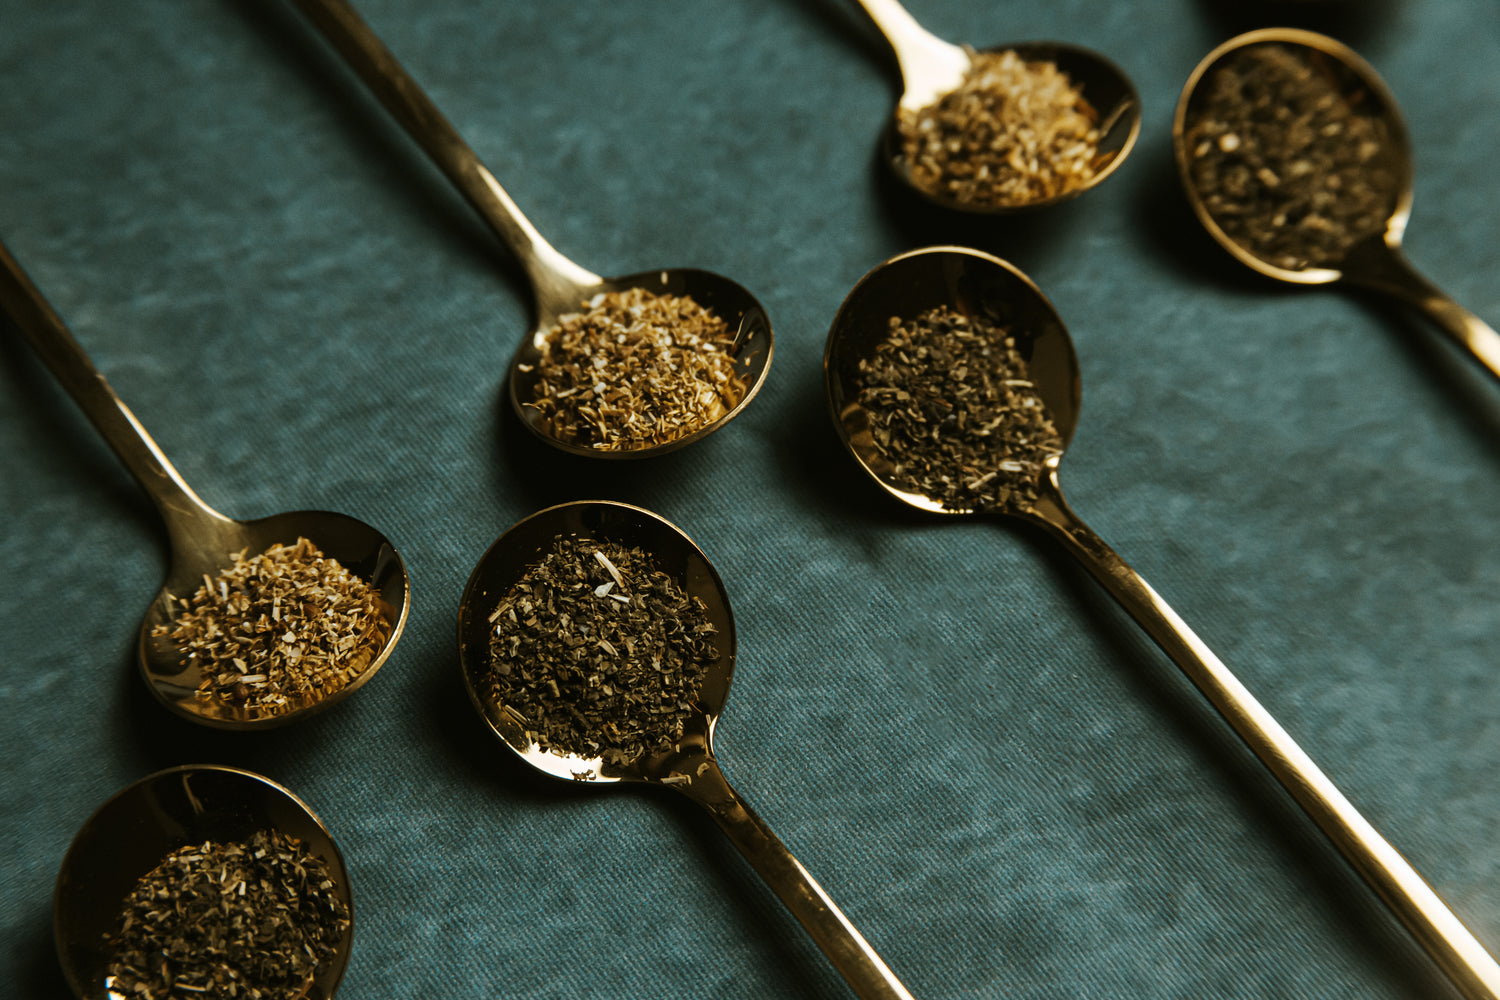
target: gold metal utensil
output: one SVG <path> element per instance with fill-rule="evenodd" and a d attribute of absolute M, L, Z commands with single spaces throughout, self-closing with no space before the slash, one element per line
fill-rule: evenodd
<path fill-rule="evenodd" d="M 735 626 L 723 584 L 704 553 L 674 525 L 641 508 L 615 502 L 583 501 L 545 509 L 514 525 L 492 545 L 474 569 L 461 600 L 458 625 L 460 662 L 469 696 L 486 723 L 517 756 L 541 772 L 570 781 L 598 783 L 638 782 L 669 787 L 703 807 L 799 921 L 861 998 L 911 998 L 893 973 L 778 838 L 727 783 L 714 754 L 713 733 L 727 697 L 735 663 Z M 529 735 L 519 714 L 486 694 L 491 666 L 491 615 L 529 568 L 546 553 L 556 538 L 568 535 L 638 547 L 689 596 L 700 599 L 715 630 L 716 660 L 709 666 L 674 752 L 644 755 L 624 764 L 573 754 L 563 755 L 543 749 Z"/>
<path fill-rule="evenodd" d="M 404 562 L 390 542 L 374 528 L 348 515 L 324 511 L 294 511 L 249 521 L 234 520 L 210 508 L 196 495 L 97 370 L 62 321 L 4 246 L 0 243 L 0 306 L 152 499 L 166 524 L 172 559 L 165 583 L 143 617 L 138 643 L 138 663 L 150 690 L 168 709 L 195 722 L 224 730 L 274 727 L 319 711 L 348 696 L 371 678 L 388 657 L 402 631 L 411 601 Z M 212 578 L 241 550 L 260 554 L 274 544 L 290 545 L 304 537 L 377 591 L 384 636 L 377 650 L 343 688 L 320 697 L 305 698 L 274 714 L 263 714 L 222 700 L 197 697 L 201 668 L 184 664 L 181 649 L 169 638 L 153 634 L 171 623 L 177 612 L 171 596 L 191 596 L 206 577 Z"/>
<path fill-rule="evenodd" d="M 353 937 L 352 900 L 349 877 L 341 854 L 326 827 L 307 805 L 282 785 L 251 772 L 227 767 L 196 765 L 170 768 L 139 780 L 110 799 L 80 828 L 63 860 L 55 885 L 53 910 L 55 943 L 66 980 L 78 1000 L 106 1000 L 118 996 L 105 985 L 109 960 L 104 934 L 116 931 L 122 904 L 141 878 L 176 849 L 210 841 L 244 841 L 258 831 L 274 831 L 299 840 L 305 849 L 323 861 L 334 884 L 332 890 L 352 915 L 333 956 L 319 965 L 303 996 L 308 1000 L 327 1000 L 334 995 L 349 962 Z"/>
<path fill-rule="evenodd" d="M 725 277 L 692 268 L 657 269 L 613 278 L 600 277 L 564 257 L 544 239 L 446 118 L 346 0 L 297 0 L 301 10 L 518 259 L 529 278 L 535 299 L 534 324 L 511 361 L 508 380 L 511 403 L 527 428 L 549 444 L 570 453 L 608 459 L 644 458 L 670 451 L 706 437 L 742 412 L 763 382 L 773 353 L 773 331 L 764 309 L 747 290 Z M 692 298 L 738 331 L 733 350 L 736 369 L 747 389 L 737 403 L 707 425 L 658 445 L 602 449 L 556 437 L 536 407 L 527 404 L 534 398 L 545 333 L 565 314 L 576 312 L 597 294 L 633 289 Z"/>
<path fill-rule="evenodd" d="M 1003 260 L 973 249 L 935 246 L 900 255 L 871 270 L 850 292 L 831 326 L 824 360 L 825 386 L 838 433 L 859 464 L 880 486 L 900 501 L 933 513 L 951 515 L 1008 514 L 1040 527 L 1065 546 L 1174 661 L 1471 1000 L 1500 999 L 1500 966 L 1412 867 L 1351 804 L 1282 727 L 1164 601 L 1129 565 L 1077 517 L 1066 503 L 1057 480 L 1061 453 L 1076 428 L 1080 396 L 1079 370 L 1069 335 L 1049 301 L 1025 275 Z M 897 478 L 893 460 L 877 446 L 868 412 L 860 401 L 860 360 L 872 357 L 893 316 L 908 319 L 936 306 L 946 306 L 970 316 L 998 319 L 1024 343 L 1029 376 L 1060 437 L 1062 446 L 1037 473 L 999 471 L 1001 477 L 1018 477 L 1008 499 L 983 512 L 914 492 Z"/>
<path fill-rule="evenodd" d="M 1295 284 L 1312 285 L 1340 282 L 1378 292 L 1422 313 L 1459 344 L 1495 377 L 1500 378 L 1500 334 L 1417 273 L 1402 253 L 1402 241 L 1412 207 L 1413 168 L 1410 141 L 1396 99 L 1372 67 L 1347 46 L 1325 35 L 1299 29 L 1273 28 L 1249 32 L 1229 40 L 1209 53 L 1192 72 L 1179 99 L 1174 119 L 1173 143 L 1180 176 L 1194 213 L 1213 238 L 1243 264 L 1268 277 Z M 1188 140 L 1191 127 L 1206 113 L 1213 76 L 1237 58 L 1261 45 L 1283 49 L 1308 66 L 1316 79 L 1339 94 L 1343 108 L 1378 122 L 1387 148 L 1380 151 L 1389 168 L 1379 175 L 1386 178 L 1385 208 L 1378 223 L 1330 260 L 1274 261 L 1244 237 L 1226 232 L 1227 217 L 1214 210 L 1194 162 L 1204 153 Z M 1298 229 L 1296 219 L 1280 222 L 1290 242 L 1300 233 L 1314 234 L 1314 227 Z M 1348 192 L 1333 192 L 1334 207 L 1340 195 L 1347 200 Z M 1285 183 L 1273 173 L 1264 182 Z M 1271 225 L 1275 219 L 1260 219 L 1261 224 Z"/>

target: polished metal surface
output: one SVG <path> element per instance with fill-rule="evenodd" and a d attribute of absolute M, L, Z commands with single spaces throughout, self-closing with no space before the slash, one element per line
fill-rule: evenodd
<path fill-rule="evenodd" d="M 1470 1000 L 1500 1000 L 1500 965 L 1414 869 L 1353 806 L 1301 748 L 1164 600 L 1068 507 L 1058 481 L 1060 455 L 1038 474 L 1036 502 L 1002 510 L 1043 528 L 1075 556 L 1191 680 Z M 1051 304 L 1028 278 L 1008 262 L 973 249 L 934 246 L 897 256 L 867 273 L 848 295 L 831 326 L 824 361 L 825 386 L 837 431 L 862 468 L 894 497 L 925 510 L 949 514 L 978 513 L 905 491 L 890 481 L 890 464 L 877 452 L 868 430 L 868 419 L 857 401 L 857 364 L 883 336 L 890 316 L 911 317 L 940 302 L 966 314 L 1000 318 L 1034 334 L 1031 375 L 1066 444 L 1078 424 L 1079 372 L 1070 337 Z"/>
<path fill-rule="evenodd" d="M 308 1000 L 326 1000 L 334 995 L 350 959 L 354 928 L 350 879 L 342 856 L 329 831 L 307 805 L 280 784 L 248 771 L 220 766 L 194 765 L 169 768 L 139 780 L 110 799 L 80 828 L 64 858 L 54 887 L 53 928 L 59 959 L 69 986 L 79 1000 L 104 1000 L 118 996 L 107 988 L 104 934 L 115 929 L 124 900 L 142 878 L 175 849 L 209 840 L 245 840 L 258 830 L 274 830 L 293 837 L 325 862 L 339 895 L 352 917 L 332 959 L 320 966 L 303 996 Z"/>
<path fill-rule="evenodd" d="M 0 305 L 151 498 L 165 522 L 172 558 L 165 584 L 145 612 L 138 639 L 139 665 L 150 690 L 170 710 L 195 722 L 227 730 L 274 727 L 322 710 L 348 696 L 369 680 L 389 656 L 404 626 L 411 601 L 404 562 L 390 542 L 374 528 L 347 515 L 325 511 L 295 511 L 250 521 L 233 520 L 209 507 L 197 496 L 97 370 L 62 321 L 4 246 L 0 243 Z M 262 715 L 195 695 L 201 675 L 198 667 L 183 667 L 179 648 L 168 640 L 151 636 L 156 627 L 172 620 L 171 596 L 191 596 L 205 576 L 216 576 L 240 549 L 260 553 L 274 543 L 290 544 L 304 536 L 379 591 L 386 635 L 378 654 L 341 690 L 274 715 Z"/>
<path fill-rule="evenodd" d="M 1417 272 L 1402 252 L 1402 241 L 1412 208 L 1413 158 L 1409 137 L 1397 100 L 1371 65 L 1342 42 L 1316 32 L 1287 28 L 1269 28 L 1244 33 L 1215 48 L 1194 68 L 1179 98 L 1173 122 L 1173 144 L 1180 178 L 1195 215 L 1214 239 L 1242 263 L 1264 275 L 1285 282 L 1309 285 L 1342 282 L 1386 295 L 1422 313 L 1472 355 L 1491 374 L 1500 379 L 1500 334 Z M 1336 266 L 1288 269 L 1269 262 L 1225 233 L 1209 212 L 1192 178 L 1190 153 L 1186 143 L 1186 121 L 1204 96 L 1198 84 L 1217 64 L 1243 48 L 1266 42 L 1313 52 L 1320 70 L 1349 96 L 1350 103 L 1383 119 L 1399 166 L 1399 187 L 1393 193 L 1393 208 L 1384 231 L 1355 243 Z"/>
<path fill-rule="evenodd" d="M 352 6 L 344 0 L 296 0 L 304 14 L 461 193 L 489 227 L 516 256 L 530 280 L 535 300 L 534 323 L 510 362 L 509 394 L 513 408 L 530 432 L 564 452 L 604 459 L 644 458 L 671 451 L 706 437 L 742 412 L 763 384 L 773 353 L 773 332 L 765 310 L 746 289 L 725 277 L 693 268 L 656 269 L 613 278 L 597 276 L 561 254 L 542 237 L 467 143 Z M 633 288 L 692 297 L 738 331 L 734 355 L 737 369 L 748 389 L 738 403 L 710 424 L 660 445 L 628 449 L 598 449 L 558 439 L 549 432 L 536 408 L 527 406 L 537 377 L 526 372 L 539 360 L 545 332 L 596 294 Z"/>
<path fill-rule="evenodd" d="M 799 921 L 861 998 L 910 998 L 910 994 L 806 870 L 726 781 L 714 754 L 713 732 L 728 695 L 735 663 L 735 625 L 726 592 L 716 571 L 701 550 L 679 528 L 643 508 L 609 501 L 581 501 L 544 509 L 513 526 L 490 547 L 472 573 L 459 606 L 458 637 L 460 664 L 470 699 L 487 724 L 517 756 L 542 772 L 571 782 L 640 782 L 670 787 L 702 806 Z M 709 669 L 675 752 L 644 757 L 626 766 L 610 765 L 600 759 L 546 752 L 526 737 L 522 724 L 508 708 L 483 695 L 490 656 L 490 613 L 526 571 L 560 535 L 577 535 L 641 548 L 650 554 L 658 569 L 674 578 L 684 591 L 701 599 L 716 630 L 719 658 Z"/>
<path fill-rule="evenodd" d="M 911 166 L 902 149 L 898 123 L 900 111 L 915 112 L 929 106 L 958 87 L 970 65 L 972 49 L 947 42 L 930 33 L 895 0 L 857 0 L 894 50 L 902 78 L 903 92 L 881 138 L 882 156 L 898 178 L 924 199 L 951 210 L 982 215 L 1000 215 L 1049 206 L 1073 198 L 1098 185 L 1118 169 L 1134 146 L 1140 129 L 1140 101 L 1133 83 L 1120 67 L 1091 49 L 1057 42 L 1022 42 L 988 46 L 983 51 L 1013 50 L 1025 61 L 1051 61 L 1073 81 L 1099 116 L 1099 151 L 1109 158 L 1086 183 L 1055 196 L 1022 204 L 994 205 L 961 201 L 912 183 Z"/>

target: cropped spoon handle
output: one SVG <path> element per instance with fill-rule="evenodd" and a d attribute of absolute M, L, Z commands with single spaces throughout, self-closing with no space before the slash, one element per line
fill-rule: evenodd
<path fill-rule="evenodd" d="M 702 757 L 684 768 L 690 779 L 671 785 L 706 809 L 735 846 L 803 926 L 861 1000 L 913 1000 L 909 992 L 790 851 L 733 790 L 712 757 Z"/>
<path fill-rule="evenodd" d="M 107 383 L 65 325 L 4 244 L 0 242 L 0 304 L 29 343 L 157 506 L 174 544 L 231 522 L 207 506 L 191 489 L 128 408 Z"/>
<path fill-rule="evenodd" d="M 901 99 L 902 106 L 915 111 L 935 103 L 942 96 L 958 86 L 970 64 L 970 56 L 964 49 L 934 35 L 926 29 L 896 0 L 856 0 L 874 23 L 894 52 L 902 75 L 906 90 Z"/>
<path fill-rule="evenodd" d="M 297 0 L 300 9 L 498 236 L 520 260 L 532 284 L 541 315 L 554 315 L 578 304 L 582 290 L 598 285 L 602 279 L 563 256 L 542 237 L 467 143 L 347 0 Z"/>
<path fill-rule="evenodd" d="M 1500 1000 L 1500 965 L 1397 850 L 1366 820 L 1267 711 L 1150 586 L 1071 511 L 1060 492 L 1054 468 L 1030 517 L 1058 538 L 1181 669 L 1380 896 L 1469 1000 Z"/>
<path fill-rule="evenodd" d="M 1378 240 L 1373 239 L 1352 251 L 1343 268 L 1343 278 L 1351 284 L 1387 294 L 1423 313 L 1463 347 L 1496 378 L 1500 378 L 1500 334 L 1421 275 L 1398 249 Z"/>

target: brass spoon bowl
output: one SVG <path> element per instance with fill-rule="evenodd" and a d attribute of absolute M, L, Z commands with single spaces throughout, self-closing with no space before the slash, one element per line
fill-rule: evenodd
<path fill-rule="evenodd" d="M 1076 428 L 1079 396 L 1078 368 L 1071 340 L 1055 309 L 1031 280 L 1009 263 L 980 251 L 956 247 L 932 247 L 899 255 L 867 273 L 847 296 L 829 331 L 824 364 L 826 390 L 838 434 L 861 467 L 886 491 L 903 502 L 935 513 L 952 515 L 1005 514 L 1036 524 L 1063 544 L 1172 659 L 1403 922 L 1465 994 L 1474 1000 L 1500 998 L 1500 966 L 1411 866 L 1352 805 L 1276 721 L 1153 589 L 1069 509 L 1057 480 L 1061 452 L 993 509 L 968 508 L 916 493 L 895 478 L 890 458 L 881 454 L 870 431 L 870 416 L 861 405 L 859 360 L 870 356 L 893 315 L 907 320 L 938 304 L 1001 324 L 1016 338 L 1038 395 L 1051 414 L 1065 446 Z M 1018 481 L 1024 473 L 999 473 Z M 997 444 L 996 467 L 1005 451 Z"/>
<path fill-rule="evenodd" d="M 325 826 L 306 804 L 282 786 L 260 775 L 234 768 L 200 765 L 170 768 L 142 779 L 112 797 L 79 830 L 65 856 L 55 883 L 53 909 L 55 943 L 65 978 L 78 1000 L 105 1000 L 114 996 L 105 983 L 109 958 L 103 935 L 114 930 L 124 902 L 139 880 L 177 848 L 206 841 L 245 840 L 259 830 L 273 830 L 296 838 L 326 864 L 339 896 L 352 918 L 334 956 L 319 966 L 303 997 L 307 1000 L 326 1000 L 334 995 L 349 962 L 353 935 L 353 909 L 349 878 L 341 853 Z"/>
<path fill-rule="evenodd" d="M 1140 103 L 1135 87 L 1123 70 L 1103 56 L 1087 48 L 1056 42 L 1022 42 L 988 47 L 985 51 L 1013 50 L 1022 60 L 1051 62 L 1067 75 L 1099 117 L 1099 152 L 1105 159 L 1097 171 L 1084 183 L 1052 197 L 1016 204 L 996 205 L 959 200 L 916 183 L 901 140 L 899 123 L 901 112 L 914 113 L 932 105 L 959 86 L 971 64 L 974 49 L 948 42 L 926 31 L 896 0 L 857 0 L 895 52 L 904 90 L 881 138 L 882 157 L 900 181 L 928 201 L 954 211 L 983 215 L 1001 215 L 1050 206 L 1073 198 L 1098 185 L 1118 169 L 1135 144 L 1140 128 Z"/>
<path fill-rule="evenodd" d="M 171 550 L 170 566 L 164 585 L 143 616 L 138 642 L 138 664 L 149 689 L 166 708 L 192 721 L 216 728 L 242 730 L 279 726 L 324 709 L 353 693 L 371 678 L 388 657 L 404 627 L 411 597 L 403 561 L 391 543 L 374 528 L 348 515 L 325 511 L 293 511 L 251 521 L 233 520 L 209 507 L 196 495 L 97 370 L 62 321 L 4 246 L 0 243 L 0 305 L 151 498 L 165 522 Z M 344 688 L 316 699 L 306 699 L 272 715 L 195 695 L 202 675 L 199 667 L 184 665 L 179 647 L 168 638 L 152 634 L 176 617 L 171 597 L 189 597 L 207 577 L 217 576 L 241 549 L 260 554 L 274 543 L 291 544 L 304 537 L 378 591 L 385 635 L 379 650 Z"/>
<path fill-rule="evenodd" d="M 730 840 L 799 921 L 861 998 L 911 998 L 891 971 L 778 838 L 727 783 L 713 752 L 713 733 L 728 695 L 735 662 L 735 625 L 722 580 L 701 550 L 675 526 L 645 509 L 615 502 L 583 501 L 547 508 L 510 527 L 485 553 L 471 575 L 461 600 L 458 624 L 459 657 L 466 687 L 474 706 L 492 730 L 517 757 L 543 773 L 572 782 L 607 783 L 633 782 L 670 787 L 706 809 Z M 543 750 L 529 738 L 518 714 L 489 696 L 491 613 L 558 537 L 570 535 L 638 547 L 649 553 L 656 568 L 674 579 L 687 595 L 700 598 L 716 631 L 717 660 L 709 666 L 677 749 L 619 765 L 579 754 L 562 755 Z"/>
<path fill-rule="evenodd" d="M 741 413 L 763 384 L 773 353 L 773 333 L 765 310 L 748 291 L 728 278 L 693 268 L 656 269 L 609 279 L 592 273 L 562 255 L 543 238 L 452 125 L 351 5 L 343 0 L 297 0 L 301 10 L 518 259 L 530 280 L 535 300 L 534 324 L 513 357 L 509 370 L 508 395 L 523 424 L 540 439 L 564 452 L 604 459 L 639 459 L 666 453 L 707 437 Z M 602 449 L 558 438 L 535 405 L 536 365 L 541 358 L 546 334 L 563 315 L 575 312 L 597 294 L 635 289 L 693 298 L 737 331 L 732 351 L 736 370 L 747 389 L 739 401 L 709 424 L 660 444 L 631 448 Z"/>
<path fill-rule="evenodd" d="M 1244 33 L 1215 48 L 1194 69 L 1183 89 L 1174 115 L 1173 144 L 1180 177 L 1195 215 L 1210 235 L 1236 259 L 1264 276 L 1285 282 L 1307 285 L 1342 283 L 1376 291 L 1424 314 L 1492 374 L 1500 379 L 1500 334 L 1421 276 L 1404 257 L 1402 242 L 1412 207 L 1413 159 L 1409 137 L 1397 101 L 1375 70 L 1349 47 L 1325 35 L 1299 29 L 1271 28 Z M 1294 267 L 1282 266 L 1226 231 L 1212 210 L 1193 168 L 1196 157 L 1189 140 L 1191 125 L 1203 115 L 1212 73 L 1246 50 L 1261 45 L 1278 46 L 1299 55 L 1321 78 L 1333 84 L 1351 111 L 1378 120 L 1389 148 L 1384 153 L 1389 173 L 1388 212 L 1383 225 L 1352 242 L 1338 259 Z"/>

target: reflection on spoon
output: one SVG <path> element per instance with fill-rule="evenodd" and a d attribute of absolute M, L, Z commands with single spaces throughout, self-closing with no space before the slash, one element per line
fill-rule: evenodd
<path fill-rule="evenodd" d="M 293 511 L 251 521 L 235 521 L 211 509 L 193 492 L 98 371 L 8 250 L 0 243 L 0 305 L 155 503 L 166 525 L 172 554 L 167 580 L 144 616 L 139 637 L 139 665 L 151 691 L 169 709 L 195 722 L 223 729 L 250 729 L 280 725 L 323 709 L 349 695 L 371 678 L 388 657 L 402 631 L 409 608 L 409 585 L 403 562 L 391 543 L 374 528 L 349 516 L 325 511 Z M 176 599 L 193 595 L 204 579 L 216 577 L 237 552 L 263 553 L 275 546 L 290 546 L 305 538 L 372 590 L 374 621 L 368 632 L 342 637 L 361 646 L 359 658 L 340 662 L 341 686 L 320 693 L 299 695 L 269 711 L 199 692 L 205 671 L 196 660 L 184 663 L 184 648 L 170 637 L 182 607 Z M 250 677 L 270 654 L 258 655 L 245 665 Z"/>
<path fill-rule="evenodd" d="M 473 571 L 462 598 L 459 615 L 459 654 L 466 687 L 477 710 L 496 734 L 521 759 L 542 772 L 574 782 L 640 782 L 670 787 L 703 807 L 799 921 L 861 998 L 910 998 L 910 994 L 785 846 L 728 784 L 713 753 L 713 731 L 728 695 L 735 661 L 735 625 L 722 582 L 702 551 L 675 526 L 642 508 L 606 501 L 584 501 L 548 508 L 516 524 L 491 546 Z M 613 545 L 642 550 L 659 573 L 697 603 L 711 628 L 715 652 L 706 664 L 694 701 L 681 705 L 681 734 L 671 749 L 648 751 L 631 759 L 586 747 L 544 749 L 535 736 L 540 721 L 494 699 L 493 616 L 560 539 L 576 537 L 603 547 Z M 598 568 L 599 587 L 584 596 L 607 603 L 644 589 L 643 581 L 623 576 L 616 587 L 613 573 L 601 562 Z M 564 677 L 547 677 L 542 682 L 567 683 Z M 634 722 L 622 712 L 618 723 Z"/>
<path fill-rule="evenodd" d="M 641 458 L 661 454 L 706 437 L 740 413 L 762 385 L 773 353 L 773 333 L 764 309 L 747 290 L 725 277 L 692 268 L 659 269 L 613 278 L 599 277 L 564 257 L 542 237 L 468 145 L 349 3 L 344 0 L 297 0 L 304 13 L 519 260 L 529 278 L 535 298 L 535 321 L 512 361 L 508 379 L 511 403 L 528 429 L 544 441 L 566 452 L 601 458 Z M 559 391 L 542 380 L 548 365 L 549 342 L 564 317 L 583 312 L 591 302 L 609 303 L 616 294 L 639 295 L 639 291 L 674 298 L 686 298 L 714 314 L 727 326 L 726 334 L 713 338 L 715 351 L 728 354 L 737 388 L 721 393 L 710 383 L 694 380 L 682 386 L 714 395 L 710 407 L 699 414 L 666 410 L 652 444 L 629 440 L 600 445 L 565 432 L 550 407 L 537 401 L 555 402 Z M 628 387 L 623 379 L 608 387 L 602 397 Z M 694 332 L 677 325 L 669 335 L 680 338 Z M 618 405 L 601 399 L 592 410 Z"/>
<path fill-rule="evenodd" d="M 883 155 L 898 178 L 929 201 L 949 209 L 978 214 L 1000 214 L 1058 204 L 1093 188 L 1116 170 L 1133 147 L 1140 128 L 1140 104 L 1133 84 L 1120 68 L 1092 50 L 1051 41 L 1010 44 L 978 51 L 941 40 L 922 27 L 896 0 L 858 0 L 895 52 L 905 88 L 882 140 Z"/>
<path fill-rule="evenodd" d="M 176 767 L 148 776 L 115 795 L 86 822 L 75 837 L 63 861 L 55 885 L 53 903 L 54 938 L 65 977 L 78 1000 L 104 1000 L 115 995 L 106 983 L 109 954 L 104 935 L 116 932 L 122 904 L 141 879 L 172 852 L 190 845 L 247 841 L 262 830 L 297 839 L 306 851 L 321 861 L 333 884 L 329 889 L 351 916 L 331 956 L 317 966 L 304 996 L 310 1000 L 327 1000 L 334 995 L 349 961 L 353 936 L 351 883 L 341 854 L 327 829 L 309 807 L 287 789 L 265 777 L 235 768 L 202 765 Z"/>
<path fill-rule="evenodd" d="M 1420 276 L 1406 260 L 1400 248 L 1411 210 L 1413 174 L 1410 141 L 1395 99 L 1373 68 L 1346 46 L 1327 36 L 1298 29 L 1265 29 L 1242 34 L 1215 49 L 1194 69 L 1181 95 L 1174 120 L 1173 139 L 1179 173 L 1196 216 L 1214 238 L 1238 260 L 1264 275 L 1290 283 L 1319 284 L 1341 281 L 1387 294 L 1425 314 L 1500 379 L 1500 334 Z"/>
<path fill-rule="evenodd" d="M 832 324 L 825 354 L 825 384 L 838 432 L 857 461 L 886 491 L 906 503 L 943 515 L 1007 514 L 1039 526 L 1061 542 L 1178 665 L 1470 999 L 1500 998 L 1500 966 L 1411 866 L 1348 801 L 1299 746 L 1150 586 L 1071 511 L 1058 484 L 1058 465 L 1077 424 L 1080 397 L 1078 368 L 1069 335 L 1050 303 L 1029 279 L 1008 263 L 977 250 L 937 246 L 903 254 L 870 271 L 851 291 Z M 908 320 L 948 308 L 966 318 L 982 349 L 990 331 L 1001 327 L 1011 338 L 1024 368 L 995 376 L 1003 381 L 1024 383 L 1025 394 L 1046 410 L 1046 434 L 1031 417 L 1014 425 L 1033 436 L 1023 440 L 982 433 L 983 425 L 955 423 L 936 432 L 938 438 L 957 438 L 961 453 L 990 453 L 988 482 L 972 478 L 949 455 L 930 456 L 926 466 L 952 465 L 953 493 L 922 487 L 924 463 L 911 453 L 892 453 L 881 443 L 894 417 L 880 387 L 868 384 L 894 317 Z M 966 348 L 958 348 L 943 363 L 945 372 L 971 362 L 977 370 L 990 364 Z M 933 414 L 945 421 L 947 410 L 934 401 Z M 922 398 L 900 403 L 920 411 Z M 925 396 L 915 382 L 909 396 Z"/>

